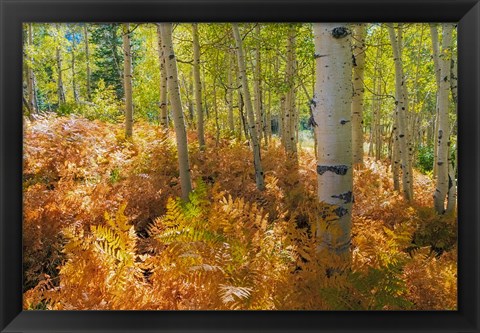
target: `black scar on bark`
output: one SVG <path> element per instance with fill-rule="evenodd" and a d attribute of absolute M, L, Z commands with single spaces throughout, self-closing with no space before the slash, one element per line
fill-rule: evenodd
<path fill-rule="evenodd" d="M 321 58 L 321 57 L 325 57 L 328 55 L 323 55 L 315 53 L 314 54 L 314 59 Z"/>
<path fill-rule="evenodd" d="M 443 162 L 437 162 L 437 165 L 441 166 L 442 164 L 443 166 Z"/>
<path fill-rule="evenodd" d="M 176 56 L 174 54 L 170 54 L 169 57 L 170 60 L 174 58 Z"/>
<path fill-rule="evenodd" d="M 344 165 L 327 166 L 321 165 L 317 165 L 317 173 L 321 175 L 328 171 L 333 172 L 336 174 L 340 175 L 344 175 L 346 174 L 348 170 L 348 166 Z"/>
<path fill-rule="evenodd" d="M 332 36 L 337 39 L 338 39 L 346 37 L 349 33 L 348 29 L 345 27 L 337 27 L 332 30 Z"/>
<path fill-rule="evenodd" d="M 439 130 L 439 133 L 438 138 L 441 139 L 442 139 L 443 135 L 443 130 Z"/>
<path fill-rule="evenodd" d="M 347 209 L 343 207 L 339 207 L 334 210 L 334 213 L 340 218 L 346 215 L 347 213 L 348 215 L 348 209 Z"/>
<path fill-rule="evenodd" d="M 353 202 L 353 195 L 351 191 L 347 191 L 349 192 L 345 192 L 338 195 L 334 195 L 330 196 L 333 198 L 337 198 L 344 201 L 345 204 L 352 202 Z"/>
<path fill-rule="evenodd" d="M 340 121 L 341 125 L 344 125 L 350 121 L 348 120 L 342 120 Z"/>
<path fill-rule="evenodd" d="M 356 58 L 352 53 L 352 63 L 353 67 L 357 67 Z"/>
<path fill-rule="evenodd" d="M 406 135 L 403 134 L 400 134 L 399 137 L 402 138 Z"/>

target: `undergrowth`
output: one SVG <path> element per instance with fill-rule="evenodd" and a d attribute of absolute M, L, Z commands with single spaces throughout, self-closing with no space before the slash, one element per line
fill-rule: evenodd
<path fill-rule="evenodd" d="M 24 219 L 23 230 L 24 262 L 24 309 L 113 309 L 248 309 L 383 310 L 412 310 L 457 309 L 456 216 L 440 217 L 431 209 L 433 184 L 427 176 L 415 172 L 415 202 L 409 206 L 393 188 L 390 171 L 385 163 L 366 158 L 365 167 L 354 172 L 353 238 L 350 259 L 340 258 L 317 251 L 314 228 L 329 219 L 329 208 L 316 201 L 315 156 L 308 150 L 300 150 L 298 166 L 292 163 L 275 140 L 261 152 L 267 190 L 261 192 L 256 191 L 250 150 L 247 145 L 234 139 L 221 139 L 216 145 L 215 138 L 207 136 L 207 151 L 200 151 L 195 144 L 195 133 L 189 133 L 191 172 L 195 185 L 188 202 L 181 202 L 174 136 L 154 125 L 136 122 L 134 140 L 123 140 L 123 126 L 70 116 L 66 117 L 48 117 L 25 123 L 24 148 Z"/>

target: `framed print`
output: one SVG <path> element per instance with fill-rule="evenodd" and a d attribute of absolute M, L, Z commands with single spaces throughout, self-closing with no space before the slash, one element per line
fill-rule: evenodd
<path fill-rule="evenodd" d="M 479 32 L 480 6 L 476 0 L 452 1 L 260 1 L 147 0 L 143 1 L 27 1 L 1 0 L 1 162 L 0 332 L 227 331 L 314 331 L 479 332 L 479 217 Z"/>

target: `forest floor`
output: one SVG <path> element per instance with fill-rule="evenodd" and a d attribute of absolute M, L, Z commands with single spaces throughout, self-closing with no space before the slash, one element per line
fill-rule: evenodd
<path fill-rule="evenodd" d="M 195 132 L 188 132 L 190 167 L 195 190 L 188 205 L 175 200 L 180 194 L 174 133 L 163 131 L 158 125 L 135 122 L 133 140 L 125 141 L 123 125 L 71 117 L 50 117 L 24 122 L 24 309 L 368 309 L 453 310 L 457 308 L 456 216 L 438 216 L 432 208 L 433 181 L 427 176 L 415 171 L 415 201 L 408 205 L 394 189 L 388 162 L 365 157 L 365 167 L 354 171 L 354 195 L 351 258 L 347 271 L 332 277 L 325 273 L 333 262 L 315 254 L 314 237 L 316 224 L 328 224 L 327 209 L 316 201 L 316 158 L 312 149 L 300 149 L 297 164 L 286 156 L 281 146 L 275 140 L 262 149 L 262 162 L 265 173 L 266 191 L 258 192 L 255 186 L 251 152 L 247 144 L 234 138 L 222 138 L 216 143 L 214 136 L 207 136 L 207 147 L 204 152 L 198 148 Z"/>

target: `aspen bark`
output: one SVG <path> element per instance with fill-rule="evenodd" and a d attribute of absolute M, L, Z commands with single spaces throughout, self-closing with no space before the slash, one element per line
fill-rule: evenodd
<path fill-rule="evenodd" d="M 234 133 L 235 128 L 234 127 L 233 103 L 233 91 L 232 93 L 233 85 L 232 75 L 233 67 L 234 58 L 233 60 L 233 54 L 229 53 L 228 56 L 229 65 L 227 69 L 227 78 L 228 82 L 227 95 L 226 97 L 228 106 L 228 118 L 227 120 L 230 133 Z"/>
<path fill-rule="evenodd" d="M 177 147 L 180 179 L 182 195 L 182 200 L 188 200 L 188 196 L 192 189 L 189 160 L 187 138 L 181 100 L 176 60 L 172 40 L 172 23 L 161 23 L 161 34 L 163 57 L 165 59 L 169 97 L 172 108 L 172 113 L 175 131 Z"/>
<path fill-rule="evenodd" d="M 410 161 L 408 138 L 407 125 L 408 103 L 406 99 L 405 80 L 403 72 L 403 65 L 401 57 L 400 40 L 398 40 L 394 30 L 393 25 L 389 24 L 388 27 L 394 57 L 395 69 L 395 89 L 396 109 L 395 113 L 397 122 L 396 135 L 396 139 L 398 142 L 398 155 L 401 159 L 402 181 L 402 192 L 404 199 L 410 202 L 413 198 L 413 185 L 411 180 L 412 173 Z"/>
<path fill-rule="evenodd" d="M 344 254 L 349 252 L 351 237 L 351 211 L 353 196 L 352 157 L 352 137 L 351 114 L 352 90 L 351 80 L 352 74 L 352 58 L 349 29 L 342 23 L 317 23 L 313 24 L 314 34 L 316 73 L 315 90 L 312 100 L 313 117 L 316 124 L 315 130 L 317 146 L 318 201 L 337 206 L 334 212 L 336 220 L 331 223 L 329 228 L 322 228 L 320 221 L 317 227 L 318 251 L 326 250 L 331 253 Z"/>
<path fill-rule="evenodd" d="M 438 128 L 436 134 L 437 144 L 437 174 L 436 187 L 434 195 L 434 206 L 436 211 L 440 214 L 445 213 L 445 201 L 449 187 L 448 174 L 448 168 L 449 160 L 448 153 L 449 149 L 448 145 L 450 128 L 448 111 L 449 107 L 450 79 L 451 71 L 450 66 L 451 56 L 452 28 L 452 24 L 442 24 L 443 30 L 441 53 L 439 56 L 440 78 L 438 89 L 437 100 Z"/>
<path fill-rule="evenodd" d="M 440 84 L 440 74 L 439 55 L 439 51 L 438 30 L 436 24 L 431 23 L 430 26 L 432 45 L 433 57 L 435 77 L 437 86 L 437 91 Z M 437 149 L 438 147 L 436 143 L 434 143 L 434 158 L 433 173 L 433 177 L 436 178 L 437 176 L 437 165 L 438 153 Z M 435 110 L 434 121 L 434 130 L 435 136 L 438 131 L 438 105 Z M 438 90 L 437 92 L 437 102 L 438 100 Z"/>
<path fill-rule="evenodd" d="M 75 36 L 72 37 L 71 48 L 72 46 L 71 53 L 71 60 L 72 80 L 72 87 L 74 99 L 75 103 L 79 103 L 79 99 L 76 81 L 76 68 L 75 70 L 76 60 L 75 55 L 76 47 Z M 73 29 L 72 29 L 71 33 L 73 34 L 75 33 Z"/>
<path fill-rule="evenodd" d="M 193 48 L 194 60 L 193 66 L 195 95 L 197 120 L 197 131 L 199 146 L 203 149 L 205 146 L 204 123 L 203 113 L 202 96 L 202 85 L 200 75 L 200 49 L 198 33 L 198 26 L 195 22 L 192 25 Z"/>
<path fill-rule="evenodd" d="M 354 31 L 353 54 L 355 62 L 353 68 L 353 96 L 351 108 L 352 116 L 352 139 L 353 163 L 359 165 L 363 165 L 363 113 L 364 79 L 365 55 L 365 24 L 356 24 Z"/>
<path fill-rule="evenodd" d="M 159 103 L 160 119 L 160 123 L 163 128 L 168 128 L 168 113 L 167 86 L 167 76 L 166 71 L 165 60 L 162 54 L 161 28 L 160 24 L 157 24 L 157 29 L 158 51 L 158 55 L 160 67 L 160 98 Z"/>
<path fill-rule="evenodd" d="M 261 143 L 263 134 L 263 107 L 262 102 L 261 79 L 261 62 L 259 44 L 260 46 L 260 26 L 258 23 L 255 28 L 255 34 L 256 40 L 255 47 L 254 86 L 254 98 L 255 120 L 258 139 Z"/>
<path fill-rule="evenodd" d="M 286 81 L 288 88 L 288 90 L 285 97 L 283 126 L 284 130 L 284 138 L 285 150 L 289 153 L 296 155 L 297 150 L 296 129 L 295 122 L 296 118 L 295 87 L 295 64 L 296 60 L 295 47 L 296 42 L 295 37 L 296 30 L 293 24 L 289 27 L 287 39 L 287 56 Z"/>
<path fill-rule="evenodd" d="M 125 107 L 125 134 L 126 138 L 132 137 L 133 131 L 133 111 L 132 88 L 132 68 L 131 49 L 130 34 L 129 27 L 129 23 L 122 24 L 123 31 L 122 35 L 123 39 L 124 66 L 124 85 Z"/>
<path fill-rule="evenodd" d="M 232 26 L 234 38 L 236 42 L 237 52 L 237 60 L 239 69 L 239 73 L 243 92 L 245 106 L 247 114 L 249 132 L 254 158 L 254 164 L 256 185 L 258 190 L 262 191 L 265 190 L 263 169 L 261 164 L 260 145 L 257 135 L 256 127 L 253 108 L 249 89 L 246 71 L 245 60 L 243 49 L 243 43 L 239 31 L 238 24 L 233 23 Z"/>

